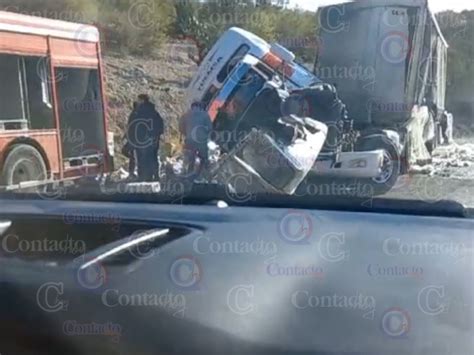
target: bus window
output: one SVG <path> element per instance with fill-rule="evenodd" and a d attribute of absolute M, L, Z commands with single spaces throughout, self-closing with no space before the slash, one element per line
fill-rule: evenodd
<path fill-rule="evenodd" d="M 247 45 L 243 45 L 239 47 L 219 73 L 217 76 L 217 79 L 219 83 L 224 83 L 229 75 L 242 58 L 250 51 L 250 47 Z"/>
<path fill-rule="evenodd" d="M 25 85 L 28 101 L 28 109 L 30 125 L 30 129 L 51 129 L 55 127 L 52 103 L 51 84 L 51 78 L 48 62 L 46 58 L 36 57 L 23 57 L 23 61 L 25 77 Z"/>
<path fill-rule="evenodd" d="M 20 78 L 21 78 L 19 67 L 19 57 L 14 55 L 10 55 L 0 54 L 0 78 L 2 78 L 2 83 L 0 86 L 0 121 L 17 120 L 21 120 L 26 119 L 25 110 L 23 104 L 23 92 Z"/>
<path fill-rule="evenodd" d="M 41 90 L 42 100 L 44 104 L 51 108 L 52 108 L 52 101 L 51 97 L 52 97 L 51 87 L 50 83 L 51 83 L 49 71 L 48 62 L 45 57 L 40 59 L 32 61 L 31 66 L 36 65 L 37 75 L 41 81 Z M 27 63 L 28 66 L 28 60 Z"/>
<path fill-rule="evenodd" d="M 100 83 L 97 69 L 60 68 L 56 68 L 57 85 L 60 123 L 62 136 L 63 152 L 65 158 L 71 158 L 104 152 L 106 148 L 104 128 L 104 115 L 100 91 Z M 78 142 L 77 139 L 70 140 L 68 137 L 83 137 L 83 140 Z"/>

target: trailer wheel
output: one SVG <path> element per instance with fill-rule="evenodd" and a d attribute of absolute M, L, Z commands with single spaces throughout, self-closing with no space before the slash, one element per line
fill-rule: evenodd
<path fill-rule="evenodd" d="M 30 181 L 42 181 L 47 179 L 47 171 L 46 164 L 40 152 L 32 146 L 25 144 L 14 145 L 7 155 L 2 168 L 0 180 L 2 185 L 8 186 Z"/>
<path fill-rule="evenodd" d="M 384 136 L 377 136 L 365 139 L 357 146 L 359 151 L 384 150 L 382 171 L 380 175 L 372 179 L 372 184 L 374 188 L 374 194 L 379 195 L 389 192 L 395 185 L 401 173 L 402 167 L 400 155 L 397 149 L 390 139 Z"/>

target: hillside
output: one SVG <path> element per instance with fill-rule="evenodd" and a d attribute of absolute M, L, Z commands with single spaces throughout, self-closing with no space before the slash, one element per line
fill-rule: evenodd
<path fill-rule="evenodd" d="M 134 99 L 141 93 L 148 93 L 165 120 L 166 132 L 166 150 L 176 151 L 177 147 L 178 125 L 178 119 L 185 110 L 185 90 L 197 67 L 195 63 L 188 57 L 195 49 L 184 43 L 173 43 L 165 45 L 161 51 L 153 58 L 147 58 L 131 56 L 126 56 L 111 53 L 104 56 L 106 67 L 106 91 L 109 109 L 110 127 L 115 134 L 116 152 L 118 167 L 124 163 L 124 158 L 120 153 L 128 116 Z"/>

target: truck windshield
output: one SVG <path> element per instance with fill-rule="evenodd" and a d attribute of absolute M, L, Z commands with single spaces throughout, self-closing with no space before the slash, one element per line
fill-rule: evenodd
<path fill-rule="evenodd" d="M 229 114 L 236 118 L 240 118 L 245 112 L 249 106 L 256 97 L 258 92 L 262 89 L 266 81 L 264 77 L 251 68 L 247 73 L 243 75 L 232 92 L 228 99 L 228 103 L 225 107 Z M 245 70 L 246 67 L 242 67 L 239 71 Z"/>
<path fill-rule="evenodd" d="M 217 77 L 218 82 L 221 83 L 225 82 L 229 75 L 242 58 L 249 52 L 250 48 L 248 45 L 241 45 L 236 51 L 229 60 L 219 73 Z"/>

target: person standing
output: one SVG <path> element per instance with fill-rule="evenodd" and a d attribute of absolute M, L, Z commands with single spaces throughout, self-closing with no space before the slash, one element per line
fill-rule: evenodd
<path fill-rule="evenodd" d="M 140 94 L 138 98 L 137 108 L 131 116 L 128 128 L 128 139 L 136 153 L 138 173 L 138 177 L 140 181 L 150 182 L 158 179 L 158 169 L 159 171 L 158 156 L 160 139 L 164 132 L 164 125 L 162 117 L 157 111 L 154 104 L 150 100 L 149 96 L 145 94 Z"/>
<path fill-rule="evenodd" d="M 443 142 L 445 144 L 451 144 L 453 140 L 453 115 L 446 110 L 443 113 L 441 121 L 441 126 Z"/>
<path fill-rule="evenodd" d="M 197 177 L 202 175 L 204 171 L 208 169 L 209 160 L 208 143 L 209 138 L 212 127 L 212 121 L 202 102 L 194 102 L 191 106 L 191 108 L 182 118 L 180 122 L 180 131 L 184 138 L 184 168 L 187 175 Z M 200 164 L 198 169 L 195 168 L 196 158 L 199 158 Z"/>

